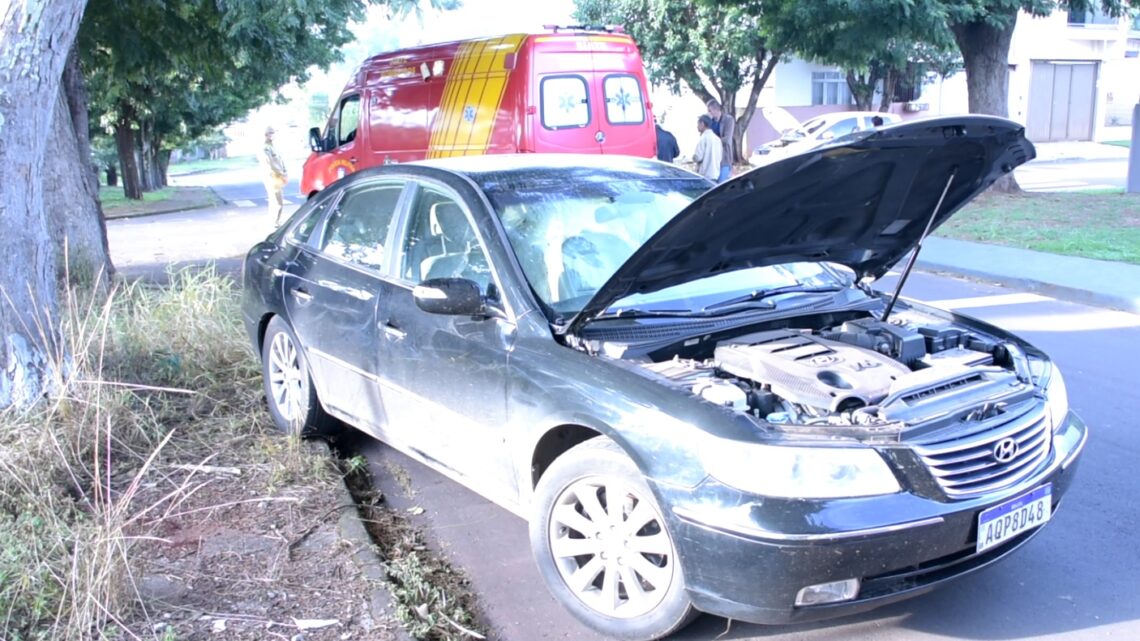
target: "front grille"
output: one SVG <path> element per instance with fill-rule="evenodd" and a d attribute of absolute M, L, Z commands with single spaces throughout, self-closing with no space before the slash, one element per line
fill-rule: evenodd
<path fill-rule="evenodd" d="M 914 448 L 945 493 L 952 497 L 965 497 L 1007 487 L 1030 475 L 1049 454 L 1051 441 L 1044 405 L 1036 402 L 1034 408 L 1014 418 L 989 427 L 980 424 L 981 429 L 965 435 L 957 434 L 952 437 L 915 444 Z M 995 456 L 995 447 L 1007 438 L 1017 442 L 1017 452 L 1010 461 L 1000 463 Z"/>

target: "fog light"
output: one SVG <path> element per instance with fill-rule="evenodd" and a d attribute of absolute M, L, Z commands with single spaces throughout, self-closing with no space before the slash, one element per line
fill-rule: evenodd
<path fill-rule="evenodd" d="M 845 580 L 819 584 L 805 587 L 799 591 L 795 600 L 795 606 L 807 606 L 846 601 L 854 599 L 858 592 L 860 585 L 860 580 L 855 578 Z"/>

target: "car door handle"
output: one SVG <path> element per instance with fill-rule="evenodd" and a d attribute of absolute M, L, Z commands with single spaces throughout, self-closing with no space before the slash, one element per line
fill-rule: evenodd
<path fill-rule="evenodd" d="M 381 323 L 381 328 L 387 336 L 397 341 L 402 340 L 408 336 L 406 332 L 396 327 L 389 322 Z"/>
<path fill-rule="evenodd" d="M 312 295 L 306 291 L 302 288 L 291 288 L 291 293 L 297 300 L 300 304 L 305 304 L 309 303 L 312 299 Z"/>

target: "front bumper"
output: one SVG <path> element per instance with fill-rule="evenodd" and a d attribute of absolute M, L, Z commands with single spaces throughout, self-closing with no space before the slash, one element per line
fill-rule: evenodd
<path fill-rule="evenodd" d="M 1004 490 L 965 500 L 935 500 L 904 492 L 895 495 L 826 501 L 774 500 L 741 493 L 710 478 L 693 490 L 656 486 L 664 505 L 671 507 L 669 518 L 692 603 L 705 612 L 756 623 L 784 623 L 815 620 L 857 613 L 929 591 L 937 585 L 996 562 L 1032 538 L 1041 528 L 1033 529 L 981 554 L 975 552 L 979 512 L 1049 482 L 1053 484 L 1052 496 L 1054 511 L 1071 483 L 1088 432 L 1082 421 L 1071 412 L 1062 427 L 1054 433 L 1052 454 L 1034 475 Z M 859 578 L 862 586 L 853 601 L 796 608 L 795 597 L 803 586 Z"/>

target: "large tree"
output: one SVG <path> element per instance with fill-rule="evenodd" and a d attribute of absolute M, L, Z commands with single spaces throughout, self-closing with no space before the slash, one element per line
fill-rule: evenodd
<path fill-rule="evenodd" d="M 688 0 L 575 0 L 577 8 L 575 19 L 587 24 L 622 24 L 639 45 L 651 80 L 676 91 L 684 85 L 703 101 L 718 99 L 726 112 L 738 118 L 735 136 L 736 163 L 743 161 L 742 141 L 762 90 L 782 54 L 770 46 L 765 34 L 761 0 L 743 0 L 733 3 L 695 3 Z M 742 110 L 737 104 L 737 95 L 743 88 L 748 88 L 748 97 Z"/>
<path fill-rule="evenodd" d="M 1140 0 L 939 0 L 943 6 L 948 23 L 964 59 L 968 92 L 969 112 L 1008 117 L 1009 71 L 1009 49 L 1019 12 L 1024 11 L 1037 16 L 1047 15 L 1056 10 L 1088 11 L 1098 8 L 1110 15 L 1120 16 L 1130 7 L 1140 7 Z M 1011 174 L 995 184 L 995 189 L 1006 191 L 1020 190 Z"/>
<path fill-rule="evenodd" d="M 367 4 L 384 4 L 395 14 L 417 9 L 419 0 L 281 0 L 268 4 L 261 0 L 232 0 L 222 3 L 193 0 L 92 0 L 80 34 L 84 68 L 94 91 L 93 116 L 113 131 L 118 150 L 125 195 L 138 199 L 143 191 L 161 188 L 166 182 L 166 164 L 174 142 L 185 141 L 234 120 L 270 100 L 278 88 L 292 81 L 305 81 L 312 66 L 325 68 L 340 59 L 342 47 L 354 38 L 349 26 L 363 17 Z M 432 6 L 452 7 L 453 1 L 432 0 Z"/>
<path fill-rule="evenodd" d="M 46 149 L 60 95 L 60 80 L 85 7 L 85 0 L 8 0 L 0 11 L 0 180 L 0 219 L 5 227 L 0 236 L 0 366 L 0 408 L 32 403 L 40 396 L 49 378 L 48 355 L 54 352 L 53 333 L 56 292 L 57 255 L 44 213 L 44 187 L 42 179 Z"/>
<path fill-rule="evenodd" d="M 765 4 L 765 21 L 771 41 L 777 46 L 802 58 L 843 69 L 857 106 L 862 110 L 874 109 L 873 98 L 877 89 L 882 88 L 881 110 L 888 109 L 895 85 L 908 71 L 912 72 L 932 55 L 940 56 L 956 48 L 938 0 L 880 0 L 864 2 L 845 0 L 816 0 L 810 3 L 792 0 L 771 0 Z"/>

